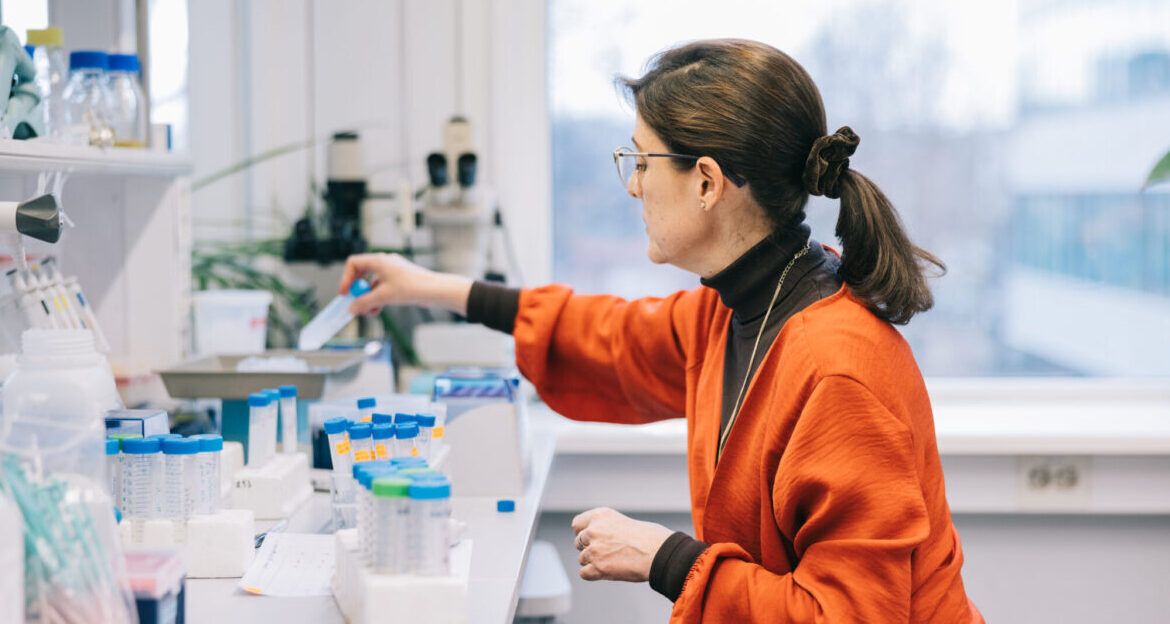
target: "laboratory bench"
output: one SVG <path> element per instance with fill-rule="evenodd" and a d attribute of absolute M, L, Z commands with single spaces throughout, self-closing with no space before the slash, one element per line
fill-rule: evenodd
<path fill-rule="evenodd" d="M 555 449 L 555 441 L 551 436 L 539 433 L 532 436 L 530 478 L 524 496 L 517 498 L 514 512 L 499 512 L 496 507 L 497 497 L 452 497 L 452 517 L 467 524 L 466 537 L 473 541 L 468 589 L 469 623 L 511 624 L 516 609 L 525 563 L 535 530 Z M 187 621 L 196 623 L 265 622 L 328 624 L 345 622 L 332 596 L 288 597 L 272 597 L 247 594 L 238 588 L 239 578 L 221 579 L 191 579 L 187 581 Z M 290 518 L 285 531 L 292 533 L 323 533 L 328 531 L 331 513 L 330 495 L 316 491 L 307 503 Z M 272 522 L 258 522 L 257 530 L 268 529 Z"/>

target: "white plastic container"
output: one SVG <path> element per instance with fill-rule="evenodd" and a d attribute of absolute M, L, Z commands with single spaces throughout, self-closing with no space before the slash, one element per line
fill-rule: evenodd
<path fill-rule="evenodd" d="M 170 519 L 174 524 L 174 536 L 177 543 L 185 543 L 187 522 L 194 512 L 196 494 L 201 484 L 197 457 L 200 447 L 199 440 L 187 438 L 171 438 L 162 440 L 161 446 L 164 456 L 164 510 L 163 517 Z"/>
<path fill-rule="evenodd" d="M 123 514 L 131 523 L 132 543 L 142 542 L 145 522 L 159 518 L 163 467 L 163 457 L 161 453 L 159 439 L 130 438 L 122 441 L 123 461 Z"/>
<path fill-rule="evenodd" d="M 323 427 L 328 439 L 330 449 L 333 471 L 339 473 L 348 475 L 352 468 L 352 451 L 348 435 L 349 421 L 341 416 L 324 421 Z"/>
<path fill-rule="evenodd" d="M 248 466 L 262 466 L 269 458 L 265 455 L 267 448 L 264 439 L 267 434 L 267 422 L 270 399 L 266 392 L 257 392 L 248 396 L 249 415 L 248 438 L 246 462 Z"/>
<path fill-rule="evenodd" d="M 199 486 L 196 495 L 194 514 L 201 515 L 218 513 L 222 494 L 221 483 L 221 459 L 223 447 L 223 437 L 216 434 L 203 434 L 191 437 L 199 441 L 200 446 L 196 461 L 198 466 Z"/>
<path fill-rule="evenodd" d="M 407 571 L 423 576 L 446 576 L 450 573 L 449 554 L 449 521 L 451 513 L 450 484 L 445 478 L 440 477 L 414 481 L 409 486 L 410 508 L 410 519 L 407 533 L 409 541 L 414 544 L 412 558 Z"/>
<path fill-rule="evenodd" d="M 392 458 L 395 436 L 395 425 L 391 424 L 374 424 L 372 427 L 372 437 L 375 460 L 388 460 Z"/>
<path fill-rule="evenodd" d="M 43 418 L 59 422 L 73 422 L 86 426 L 103 418 L 106 411 L 123 407 L 117 392 L 113 375 L 105 357 L 95 351 L 93 336 L 88 330 L 29 329 L 22 334 L 22 354 L 17 360 L 17 368 L 5 381 L 3 389 L 3 405 L 5 420 L 11 422 L 16 419 L 30 420 Z"/>
<path fill-rule="evenodd" d="M 268 309 L 272 300 L 271 292 L 255 290 L 210 290 L 196 292 L 193 296 L 195 351 L 198 355 L 261 353 L 265 349 Z"/>
<path fill-rule="evenodd" d="M 280 396 L 281 428 L 282 453 L 297 453 L 298 439 L 298 421 L 297 388 L 292 385 L 284 385 L 279 388 Z"/>
<path fill-rule="evenodd" d="M 436 422 L 436 416 L 428 414 L 417 414 L 416 421 L 418 425 L 418 434 L 415 444 L 420 456 L 426 459 L 430 459 L 432 436 Z"/>
<path fill-rule="evenodd" d="M 315 350 L 319 349 L 340 330 L 354 319 L 348 308 L 353 301 L 371 291 L 371 286 L 366 280 L 359 278 L 352 283 L 347 294 L 337 296 L 326 305 L 301 331 L 298 341 L 298 350 Z"/>
<path fill-rule="evenodd" d="M 352 446 L 353 458 L 354 463 L 368 462 L 374 460 L 374 454 L 372 436 L 372 425 L 368 423 L 353 423 L 349 428 L 348 435 Z"/>
<path fill-rule="evenodd" d="M 394 457 L 419 457 L 419 451 L 415 444 L 418 434 L 419 428 L 416 422 L 403 422 L 396 425 L 395 438 L 395 446 Z"/>
<path fill-rule="evenodd" d="M 409 497 L 411 482 L 405 478 L 390 476 L 372 479 L 372 490 L 374 505 L 372 535 L 373 567 L 376 572 L 382 574 L 400 574 L 409 571 L 408 555 L 409 545 L 408 527 L 411 514 L 411 501 Z"/>
<path fill-rule="evenodd" d="M 376 407 L 376 399 L 373 397 L 363 397 L 357 399 L 356 403 L 359 411 L 359 416 L 357 421 L 363 423 L 368 423 L 372 422 L 373 413 Z"/>

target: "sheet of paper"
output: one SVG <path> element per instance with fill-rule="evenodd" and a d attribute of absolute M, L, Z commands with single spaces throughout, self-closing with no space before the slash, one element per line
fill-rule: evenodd
<path fill-rule="evenodd" d="M 249 593 L 268 596 L 322 596 L 331 594 L 330 585 L 335 566 L 334 545 L 334 535 L 275 533 L 267 536 L 248 570 L 239 582 L 239 587 Z"/>

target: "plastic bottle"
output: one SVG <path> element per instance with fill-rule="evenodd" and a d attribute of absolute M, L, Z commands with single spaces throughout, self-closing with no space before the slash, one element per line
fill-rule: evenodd
<path fill-rule="evenodd" d="M 414 556 L 408 571 L 424 576 L 445 576 L 449 574 L 449 521 L 451 513 L 450 484 L 445 478 L 433 478 L 428 480 L 412 481 L 409 487 L 410 509 L 410 517 L 408 529 L 408 540 L 416 546 L 412 549 Z"/>
<path fill-rule="evenodd" d="M 248 440 L 246 461 L 248 465 L 259 466 L 267 462 L 269 458 L 264 455 L 266 448 L 264 440 L 267 430 L 267 414 L 270 401 L 267 392 L 256 392 L 248 396 L 249 416 Z"/>
<path fill-rule="evenodd" d="M 389 476 L 372 479 L 372 488 L 374 508 L 372 534 L 373 566 L 376 572 L 383 574 L 398 574 L 409 571 L 408 537 L 408 526 L 411 514 L 411 502 L 409 496 L 411 482 L 405 478 Z"/>
<path fill-rule="evenodd" d="M 117 508 L 121 506 L 122 491 L 121 484 L 122 473 L 121 468 L 120 441 L 115 438 L 106 438 L 105 446 L 106 466 L 107 476 L 111 498 L 114 507 Z"/>
<path fill-rule="evenodd" d="M 373 397 L 363 397 L 357 399 L 357 405 L 359 412 L 358 422 L 367 423 L 371 422 L 375 407 L 376 407 L 376 399 Z"/>
<path fill-rule="evenodd" d="M 362 423 L 353 423 L 349 428 L 349 438 L 353 448 L 353 459 L 355 463 L 372 461 L 374 458 L 373 452 L 372 427 L 369 423 Z"/>
<path fill-rule="evenodd" d="M 17 359 L 17 368 L 5 381 L 3 389 L 3 411 L 6 421 L 42 419 L 59 423 L 70 422 L 87 426 L 103 417 L 108 410 L 123 408 L 117 392 L 112 372 L 104 356 L 94 351 L 93 335 L 87 330 L 30 329 L 22 333 L 22 353 Z"/>
<path fill-rule="evenodd" d="M 131 521 L 132 543 L 142 543 L 144 521 L 158 517 L 163 468 L 163 460 L 158 439 L 140 439 L 124 439 L 121 444 L 124 456 L 123 471 L 123 515 Z"/>
<path fill-rule="evenodd" d="M 185 543 L 187 522 L 194 512 L 196 492 L 201 485 L 197 457 L 200 447 L 200 441 L 188 438 L 168 438 L 162 440 L 161 445 L 164 456 L 164 476 L 165 487 L 163 516 L 174 522 L 174 533 L 176 542 Z"/>
<path fill-rule="evenodd" d="M 406 423 L 396 424 L 394 457 L 419 457 L 418 448 L 414 445 L 418 434 L 418 425 L 412 421 Z"/>
<path fill-rule="evenodd" d="M 298 422 L 297 389 L 295 385 L 283 385 L 279 387 L 280 397 L 282 453 L 297 453 L 298 435 Z"/>
<path fill-rule="evenodd" d="M 432 435 L 436 420 L 435 416 L 428 414 L 417 414 L 416 419 L 419 429 L 418 437 L 415 444 L 419 451 L 419 456 L 430 459 Z"/>
<path fill-rule="evenodd" d="M 359 278 L 352 283 L 348 294 L 339 295 L 329 302 L 301 331 L 298 341 L 298 350 L 317 350 L 350 322 L 353 318 L 348 309 L 350 304 L 356 299 L 371 291 L 371 286 L 366 280 Z"/>
<path fill-rule="evenodd" d="M 100 51 L 79 50 L 70 53 L 70 77 L 63 94 L 65 102 L 65 126 L 62 136 L 66 143 L 107 147 L 113 145 L 113 131 L 108 117 L 111 99 L 105 76 L 108 66 L 108 54 Z"/>
<path fill-rule="evenodd" d="M 110 117 L 115 146 L 141 148 L 146 147 L 148 128 L 148 121 L 146 115 L 145 97 L 140 81 L 140 65 L 138 57 L 133 54 L 110 54 L 109 62 L 108 80 L 112 103 Z"/>
<path fill-rule="evenodd" d="M 375 460 L 387 460 L 391 458 L 395 435 L 395 425 L 391 424 L 374 424 L 372 427 L 372 434 L 374 454 Z"/>
<path fill-rule="evenodd" d="M 345 418 L 338 417 L 324 420 L 323 427 L 328 439 L 333 469 L 336 472 L 346 473 L 351 470 L 352 462 L 351 445 L 348 437 L 349 421 Z"/>
<path fill-rule="evenodd" d="M 44 29 L 31 29 L 27 31 L 27 43 L 35 48 L 32 54 L 36 73 L 36 84 L 42 98 L 40 106 L 43 116 L 43 136 L 48 137 L 52 140 L 59 140 L 66 124 L 66 117 L 64 92 L 69 76 L 69 67 L 63 45 L 63 33 L 60 27 L 49 27 Z"/>
<path fill-rule="evenodd" d="M 198 465 L 199 482 L 200 486 L 196 493 L 194 514 L 213 514 L 218 513 L 222 494 L 221 467 L 223 443 L 222 436 L 215 434 L 202 434 L 191 437 L 199 441 L 199 452 L 195 459 Z"/>

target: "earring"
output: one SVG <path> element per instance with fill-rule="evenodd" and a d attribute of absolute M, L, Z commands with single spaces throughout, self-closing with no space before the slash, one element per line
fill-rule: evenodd
<path fill-rule="evenodd" d="M 703 210 L 707 210 L 707 205 L 705 201 L 701 200 L 699 204 L 699 208 Z"/>

